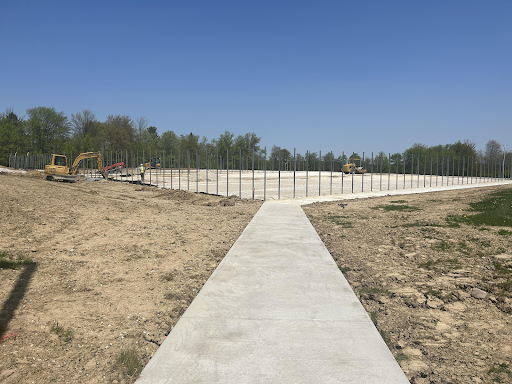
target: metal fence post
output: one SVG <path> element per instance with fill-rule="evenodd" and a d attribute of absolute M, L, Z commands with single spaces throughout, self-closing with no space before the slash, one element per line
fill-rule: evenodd
<path fill-rule="evenodd" d="M 419 188 L 420 172 L 420 156 L 418 153 L 417 164 L 417 188 Z"/>
<path fill-rule="evenodd" d="M 455 171 L 454 173 L 455 168 L 454 167 L 455 163 L 454 162 L 455 156 L 453 156 L 452 159 L 452 185 L 454 185 L 454 177 Z"/>
<path fill-rule="evenodd" d="M 241 186 L 242 168 L 242 163 L 241 148 L 239 148 L 239 169 L 239 198 L 241 198 Z"/>
<path fill-rule="evenodd" d="M 370 189 L 372 193 L 373 190 L 373 163 L 374 161 L 373 152 L 372 150 L 371 161 L 371 184 Z"/>
<path fill-rule="evenodd" d="M 309 151 L 306 151 L 306 197 L 308 197 L 308 180 L 309 162 Z"/>
<path fill-rule="evenodd" d="M 360 192 L 364 192 L 364 174 L 363 169 L 365 169 L 364 164 L 363 166 L 364 160 L 364 150 L 363 152 L 362 159 L 362 163 L 360 159 L 360 164 L 362 168 L 361 173 L 362 171 L 361 175 L 362 185 L 361 183 L 362 187 L 362 191 Z"/>
<path fill-rule="evenodd" d="M 342 151 L 342 155 L 341 174 L 342 178 L 341 187 L 341 194 L 345 193 L 344 192 L 344 169 L 343 171 L 344 164 L 343 164 L 345 157 L 344 155 L 344 151 Z"/>
<path fill-rule="evenodd" d="M 332 176 L 333 170 L 333 155 L 331 150 L 331 159 L 330 163 L 331 167 L 330 174 L 330 195 L 332 195 L 332 178 L 333 174 Z"/>
<path fill-rule="evenodd" d="M 390 189 L 390 178 L 391 162 L 391 156 L 389 152 L 388 155 L 388 192 Z"/>
<path fill-rule="evenodd" d="M 463 160 L 462 173 L 462 185 L 464 184 L 464 180 L 465 166 L 465 156 L 463 156 Z"/>
<path fill-rule="evenodd" d="M 432 178 L 433 166 L 432 162 L 433 164 L 433 157 L 431 153 L 431 159 L 430 166 L 431 164 L 430 171 L 430 187 L 432 187 Z"/>
<path fill-rule="evenodd" d="M 190 153 L 188 149 L 187 150 L 187 183 L 187 188 L 188 192 L 190 190 L 189 186 L 190 182 Z"/>
<path fill-rule="evenodd" d="M 460 179 L 459 181 L 460 175 L 460 156 L 458 156 L 458 163 L 457 178 L 458 184 L 460 184 Z M 462 178 L 462 185 L 463 183 L 463 176 Z"/>
<path fill-rule="evenodd" d="M 294 148 L 294 163 L 293 180 L 293 198 L 297 197 L 296 196 L 296 148 Z"/>
<path fill-rule="evenodd" d="M 253 148 L 252 155 L 252 197 L 253 201 L 255 197 L 254 178 L 255 177 L 254 162 L 255 158 L 254 157 L 255 153 Z"/>
<path fill-rule="evenodd" d="M 321 155 L 321 151 L 319 151 L 319 196 L 321 196 L 321 157 L 322 159 Z"/>
<path fill-rule="evenodd" d="M 265 147 L 264 165 L 264 201 L 266 201 L 266 170 L 267 160 L 267 156 L 266 145 Z"/>
<path fill-rule="evenodd" d="M 382 191 L 382 180 L 383 164 L 383 157 L 381 153 L 379 153 L 380 161 L 380 180 L 379 191 Z"/>
<path fill-rule="evenodd" d="M 425 153 L 424 166 L 424 189 L 426 186 L 426 164 L 427 158 Z"/>
<path fill-rule="evenodd" d="M 402 156 L 402 162 L 403 180 L 403 188 L 405 191 L 406 185 L 405 170 L 406 152 L 404 152 Z"/>
<path fill-rule="evenodd" d="M 398 190 L 398 173 L 399 161 L 398 154 L 397 152 L 395 164 L 396 179 L 396 183 L 395 190 Z"/>

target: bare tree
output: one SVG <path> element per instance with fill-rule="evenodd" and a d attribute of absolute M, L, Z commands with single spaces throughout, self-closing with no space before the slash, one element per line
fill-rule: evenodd
<path fill-rule="evenodd" d="M 74 136 L 81 138 L 85 137 L 92 126 L 96 121 L 95 115 L 92 111 L 87 109 L 82 111 L 75 114 L 71 114 L 71 119 L 70 123 L 72 131 Z"/>
<path fill-rule="evenodd" d="M 148 121 L 149 121 L 145 116 L 141 116 L 137 118 L 136 119 L 137 133 L 139 141 L 142 140 L 142 135 L 144 131 L 148 128 Z"/>
<path fill-rule="evenodd" d="M 490 140 L 486 143 L 485 148 L 485 155 L 488 161 L 495 162 L 493 161 L 498 161 L 500 160 L 503 153 L 501 148 L 502 148 L 501 144 L 495 140 Z"/>

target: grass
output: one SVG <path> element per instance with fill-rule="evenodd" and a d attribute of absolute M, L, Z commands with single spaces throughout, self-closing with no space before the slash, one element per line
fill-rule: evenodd
<path fill-rule="evenodd" d="M 490 194 L 488 197 L 478 202 L 470 203 L 470 211 L 477 213 L 470 215 L 448 215 L 446 220 L 449 225 L 458 226 L 462 223 L 475 226 L 480 226 L 484 225 L 489 226 L 495 226 L 512 227 L 512 189 L 507 189 Z"/>
<path fill-rule="evenodd" d="M 429 288 L 426 294 L 431 296 L 436 297 L 444 301 L 444 302 L 451 301 L 455 298 L 454 297 L 452 293 L 449 293 L 443 294 L 443 292 L 441 291 L 430 288 Z"/>
<path fill-rule="evenodd" d="M 393 200 L 395 201 L 390 201 L 390 203 L 398 203 L 402 204 L 404 203 L 408 203 L 408 201 L 404 200 Z"/>
<path fill-rule="evenodd" d="M 456 267 L 460 266 L 460 264 L 459 260 L 455 258 L 456 259 L 446 259 L 430 260 L 426 262 L 422 263 L 419 264 L 419 267 L 424 269 L 431 270 L 439 266 L 446 265 L 452 267 Z"/>
<path fill-rule="evenodd" d="M 171 281 L 174 280 L 174 274 L 173 274 L 171 272 L 164 274 L 162 277 L 163 279 L 167 281 Z"/>
<path fill-rule="evenodd" d="M 401 212 L 410 211 L 418 211 L 422 209 L 414 206 L 412 206 L 399 204 L 395 205 L 391 204 L 389 205 L 381 205 L 374 207 L 371 208 L 374 209 L 383 209 L 386 211 L 397 211 Z"/>
<path fill-rule="evenodd" d="M 343 220 L 340 219 L 345 219 L 349 217 L 347 216 L 342 216 L 330 215 L 326 217 L 326 218 L 335 224 L 340 226 L 343 228 L 353 228 L 353 226 L 352 222 Z"/>
<path fill-rule="evenodd" d="M 379 329 L 377 325 L 378 315 L 379 314 L 375 311 L 371 311 L 373 312 L 370 312 L 370 317 L 372 321 L 376 327 L 382 338 L 388 347 L 390 347 L 391 343 L 391 340 L 387 333 L 383 330 Z"/>
<path fill-rule="evenodd" d="M 128 376 L 133 377 L 141 372 L 142 368 L 142 365 L 137 355 L 136 349 L 133 346 L 128 348 L 121 351 L 117 359 L 117 363 L 121 366 Z"/>
<path fill-rule="evenodd" d="M 491 245 L 490 241 L 486 240 L 482 240 L 475 238 L 469 238 L 468 240 L 482 247 L 486 247 L 487 248 L 491 246 Z"/>
<path fill-rule="evenodd" d="M 351 268 L 347 267 L 343 267 L 339 266 L 340 271 L 343 273 L 345 273 L 351 271 Z"/>
<path fill-rule="evenodd" d="M 55 322 L 51 329 L 51 332 L 55 333 L 59 338 L 66 342 L 72 341 L 73 337 L 73 330 L 69 328 L 66 328 L 62 326 L 60 326 L 58 322 Z"/>
<path fill-rule="evenodd" d="M 432 249 L 438 251 L 442 252 L 446 252 L 453 248 L 453 245 L 450 243 L 443 240 L 439 243 L 432 246 Z"/>
<path fill-rule="evenodd" d="M 492 376 L 492 381 L 499 383 L 501 383 L 505 382 L 503 376 L 504 375 L 508 376 L 508 378 L 512 378 L 512 372 L 509 368 L 508 364 L 504 363 L 500 363 L 502 364 L 493 364 L 489 370 L 488 371 L 488 375 Z M 509 379 L 507 379 L 507 382 L 509 382 Z"/>
<path fill-rule="evenodd" d="M 385 289 L 376 287 L 373 287 L 369 288 L 361 288 L 359 291 L 360 295 L 365 294 L 380 294 L 388 296 L 391 296 L 392 294 L 391 292 Z"/>
<path fill-rule="evenodd" d="M 498 275 L 502 275 L 511 274 L 512 272 L 512 270 L 508 268 L 503 266 L 501 263 L 497 262 L 493 262 L 493 265 L 495 269 L 495 271 Z"/>
<path fill-rule="evenodd" d="M 508 236 L 512 235 L 512 231 L 508 231 L 503 229 L 500 229 L 498 232 L 499 235 L 504 236 Z"/>
<path fill-rule="evenodd" d="M 404 361 L 409 359 L 409 357 L 402 352 L 400 352 L 395 355 L 395 359 L 397 362 Z"/>
<path fill-rule="evenodd" d="M 25 265 L 32 264 L 33 260 L 29 258 L 22 256 L 15 256 L 5 251 L 0 251 L 0 268 L 5 269 L 11 269 L 15 270 Z"/>
<path fill-rule="evenodd" d="M 459 241 L 457 248 L 458 251 L 466 255 L 470 255 L 470 254 L 472 250 L 468 245 L 465 240 L 460 240 L 462 241 Z"/>

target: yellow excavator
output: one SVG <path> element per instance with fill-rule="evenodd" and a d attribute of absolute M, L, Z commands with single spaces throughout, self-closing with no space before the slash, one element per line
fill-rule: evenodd
<path fill-rule="evenodd" d="M 45 166 L 44 172 L 47 180 L 60 180 L 74 182 L 78 179 L 77 173 L 79 168 L 80 162 L 85 159 L 92 158 L 97 158 L 97 167 L 100 174 L 106 179 L 108 179 L 108 175 L 103 168 L 101 152 L 87 152 L 85 153 L 81 153 L 74 161 L 70 169 L 68 168 L 67 157 L 64 155 L 52 154 L 51 163 Z"/>
<path fill-rule="evenodd" d="M 355 161 L 359 161 L 361 165 L 361 159 L 359 158 L 349 158 L 349 163 L 343 165 L 342 170 L 345 174 L 362 174 L 367 173 L 367 170 L 365 169 L 361 166 L 358 167 L 355 162 Z"/>

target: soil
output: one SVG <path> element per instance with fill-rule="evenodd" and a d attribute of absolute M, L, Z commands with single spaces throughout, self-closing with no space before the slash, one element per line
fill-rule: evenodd
<path fill-rule="evenodd" d="M 469 203 L 480 201 L 491 193 L 511 186 L 503 186 L 355 200 L 349 200 L 344 208 L 339 202 L 318 203 L 303 207 L 307 215 L 379 330 L 391 351 L 412 383 L 475 383 L 512 382 L 512 304 L 512 235 L 510 227 L 472 226 L 462 224 L 458 227 L 446 219 L 448 215 L 469 215 Z M 486 298 L 478 298 L 475 288 L 483 290 Z M 396 210 L 387 210 L 389 206 L 402 206 Z"/>
<path fill-rule="evenodd" d="M 38 171 L 22 174 L 0 173 L 0 252 L 7 252 L 12 260 L 23 257 L 26 264 L 17 269 L 0 269 L 0 323 L 8 326 L 0 332 L 0 382 L 10 383 L 27 382 L 132 383 L 261 205 L 260 201 L 221 197 L 106 181 L 67 183 L 46 181 Z M 412 383 L 474 383 L 511 382 L 512 329 L 510 275 L 512 268 L 512 237 L 500 227 L 451 226 L 444 218 L 468 213 L 469 203 L 481 200 L 493 191 L 508 187 L 489 187 L 473 189 L 356 200 L 350 200 L 342 207 L 339 202 L 319 203 L 303 207 L 306 213 Z M 487 292 L 482 300 L 471 295 L 475 287 Z M 387 211 L 386 206 L 406 206 L 405 210 Z"/>
<path fill-rule="evenodd" d="M 27 263 L 16 269 L 0 269 L 0 323 L 8 326 L 0 331 L 0 382 L 76 383 L 129 383 L 134 381 L 142 367 L 146 364 L 261 205 L 261 201 L 242 200 L 234 196 L 228 198 L 107 181 L 51 182 L 45 180 L 39 171 L 20 174 L 2 172 L 0 176 L 0 252 L 7 252 L 9 260 L 14 261 L 22 257 Z"/>

